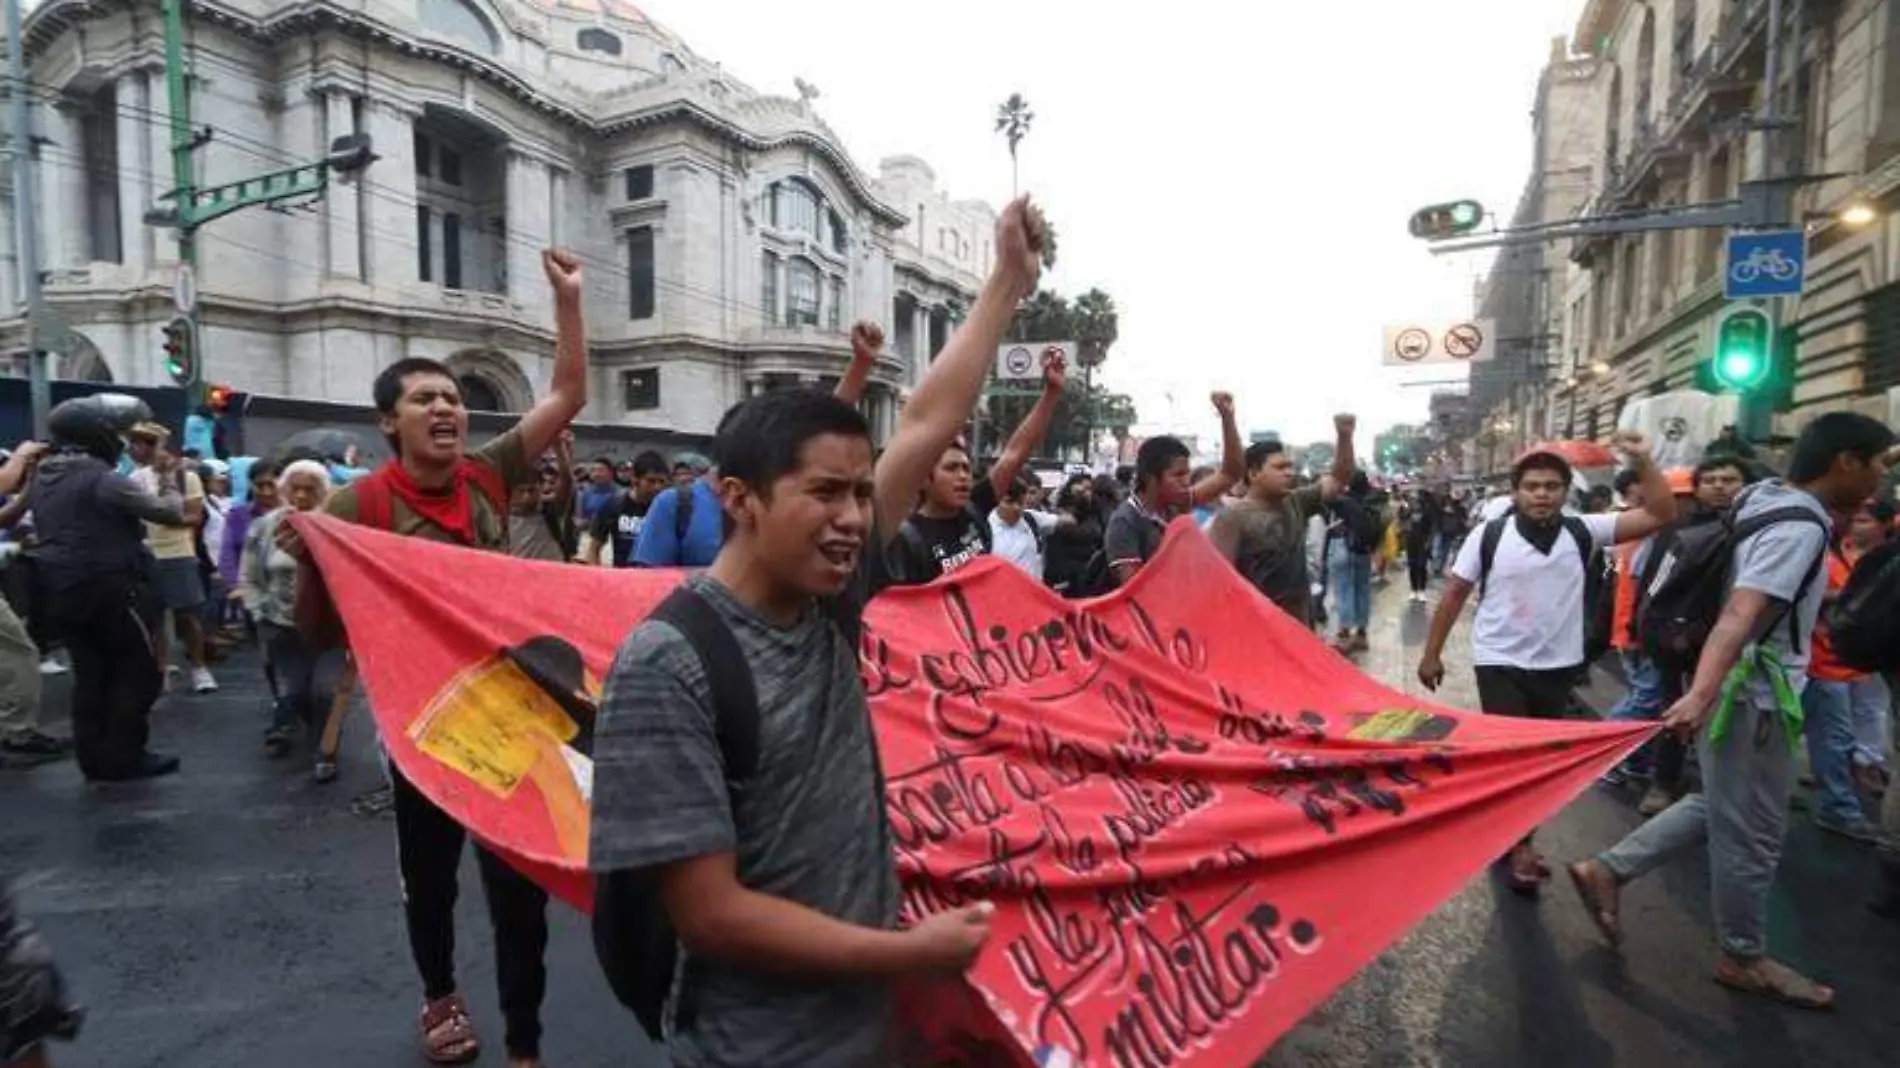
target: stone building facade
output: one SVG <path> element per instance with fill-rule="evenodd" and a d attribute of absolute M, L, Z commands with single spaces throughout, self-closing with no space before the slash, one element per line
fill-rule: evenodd
<path fill-rule="evenodd" d="M 726 406 L 758 390 L 835 380 L 849 363 L 848 330 L 858 318 L 885 323 L 888 342 L 863 403 L 878 434 L 889 433 L 901 395 L 936 352 L 987 272 L 995 213 L 984 204 L 948 198 L 922 160 L 901 156 L 866 174 L 812 106 L 812 91 L 786 98 L 752 90 L 623 0 L 193 0 L 186 39 L 194 124 L 210 134 L 195 160 L 201 188 L 320 158 L 336 136 L 368 132 L 378 159 L 359 179 L 307 204 L 241 211 L 203 226 L 197 243 L 204 378 L 248 392 L 363 405 L 374 373 L 403 356 L 432 356 L 456 369 L 473 408 L 520 412 L 547 388 L 553 358 L 552 311 L 538 255 L 550 243 L 571 248 L 584 260 L 593 374 L 587 422 L 708 433 Z M 146 211 L 174 187 L 161 25 L 156 1 L 45 0 L 29 13 L 27 32 L 45 304 L 66 327 L 57 375 L 152 385 L 163 381 L 160 327 L 169 317 L 175 236 L 145 223 Z M 23 319 L 16 257 L 0 264 L 0 348 L 19 349 Z M 0 206 L 9 251 L 17 223 L 9 196 Z"/>
<path fill-rule="evenodd" d="M 1776 108 L 1786 125 L 1774 133 L 1751 131 L 1746 120 L 1760 111 L 1768 48 L 1769 0 L 1588 0 L 1573 39 L 1572 56 L 1599 64 L 1600 89 L 1591 118 L 1601 135 L 1587 200 L 1575 214 L 1597 216 L 1651 207 L 1730 201 L 1773 160 L 1775 173 L 1833 177 L 1804 184 L 1794 198 L 1794 219 L 1807 229 L 1810 260 L 1804 294 L 1781 309 L 1799 341 L 1795 410 L 1776 418 L 1775 432 L 1789 436 L 1820 411 L 1850 407 L 1893 422 L 1900 416 L 1900 0 L 1817 0 L 1784 4 Z M 1474 434 L 1503 425 L 1532 428 L 1530 436 L 1607 438 L 1625 404 L 1636 398 L 1693 387 L 1697 365 L 1708 357 L 1722 297 L 1723 231 L 1700 229 L 1579 238 L 1569 243 L 1552 284 L 1556 304 L 1555 353 L 1539 390 L 1491 407 Z M 1850 227 L 1841 214 L 1856 204 L 1874 209 L 1873 222 Z"/>

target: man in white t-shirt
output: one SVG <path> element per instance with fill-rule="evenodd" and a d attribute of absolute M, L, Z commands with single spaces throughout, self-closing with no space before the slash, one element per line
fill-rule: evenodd
<path fill-rule="evenodd" d="M 1023 506 L 1028 488 L 1020 480 L 1010 485 L 988 518 L 992 536 L 991 554 L 1005 560 L 1039 583 L 1044 579 L 1044 553 L 1047 536 L 1058 526 L 1075 520 L 1065 514 L 1030 510 Z"/>
<path fill-rule="evenodd" d="M 1472 630 L 1473 662 L 1482 710 L 1490 714 L 1535 718 L 1563 718 L 1573 706 L 1572 689 L 1585 667 L 1584 595 L 1588 560 L 1593 550 L 1644 538 L 1674 519 L 1677 505 L 1661 471 L 1650 461 L 1647 441 L 1638 432 L 1623 431 L 1614 440 L 1638 475 L 1645 506 L 1613 515 L 1574 516 L 1563 512 L 1573 474 L 1566 460 L 1551 452 L 1535 451 L 1520 458 L 1512 470 L 1513 509 L 1475 528 L 1465 541 L 1451 570 L 1418 667 L 1419 680 L 1434 691 L 1446 675 L 1441 656 L 1448 635 L 1475 587 L 1480 598 Z M 1508 855 L 1512 888 L 1534 895 L 1549 872 L 1528 835 Z"/>

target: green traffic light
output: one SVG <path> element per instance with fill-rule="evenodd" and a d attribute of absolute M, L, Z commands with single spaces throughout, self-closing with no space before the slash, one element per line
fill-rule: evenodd
<path fill-rule="evenodd" d="M 1718 325 L 1714 360 L 1712 370 L 1717 383 L 1725 389 L 1748 392 L 1763 386 L 1770 376 L 1772 359 L 1770 321 L 1766 313 L 1756 308 L 1743 307 L 1727 313 Z"/>

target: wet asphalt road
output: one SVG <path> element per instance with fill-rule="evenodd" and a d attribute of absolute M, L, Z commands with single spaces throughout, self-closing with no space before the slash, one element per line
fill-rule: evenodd
<path fill-rule="evenodd" d="M 184 756 L 184 773 L 155 783 L 89 789 L 69 763 L 0 772 L 0 869 L 16 877 L 22 902 L 47 932 L 91 1018 L 79 1043 L 54 1049 L 56 1065 L 86 1068 L 406 1068 L 423 1063 L 413 1048 L 418 993 L 400 922 L 390 822 L 351 814 L 348 801 L 379 783 L 365 717 L 351 720 L 341 782 L 314 786 L 302 761 L 267 762 L 259 746 L 264 692 L 255 657 L 244 654 L 219 668 L 226 689 L 212 697 L 168 696 L 155 715 L 155 745 Z M 1893 1066 L 1900 1057 L 1900 928 L 1869 916 L 1861 906 L 1876 872 L 1871 848 L 1820 835 L 1797 814 L 1774 906 L 1777 949 L 1841 988 L 1837 1013 L 1805 1014 L 1726 992 L 1708 980 L 1712 955 L 1705 865 L 1686 860 L 1633 887 L 1624 898 L 1628 946 L 1622 959 L 1606 951 L 1565 884 L 1530 904 L 1483 875 L 1315 1013 L 1261 1062 L 1272 1068 L 1453 1068 Z M 545 1053 L 554 1068 L 650 1067 L 661 1063 L 599 980 L 584 925 L 555 907 Z M 490 1047 L 479 1064 L 502 1065 L 487 925 L 473 864 L 467 863 L 458 917 L 462 985 Z M 1603 847 L 1637 822 L 1627 799 L 1593 789 L 1541 836 L 1553 861 Z M 1367 669 L 1396 684 L 1407 680 L 1429 611 L 1382 590 Z M 1448 652 L 1454 703 L 1472 703 L 1460 636 Z M 57 679 L 47 695 L 54 722 L 64 716 L 65 686 Z M 1604 701 L 1614 688 L 1600 679 L 1591 696 Z"/>

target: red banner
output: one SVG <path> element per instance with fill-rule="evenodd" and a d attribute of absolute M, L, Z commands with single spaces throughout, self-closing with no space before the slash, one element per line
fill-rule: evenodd
<path fill-rule="evenodd" d="M 987 559 L 929 587 L 888 591 L 869 607 L 862 665 L 883 759 L 907 917 L 982 898 L 997 902 L 992 939 L 964 984 L 919 985 L 906 995 L 906 1065 L 1230 1065 L 1251 1060 L 1385 947 L 1648 736 L 1650 726 L 1498 719 L 1422 703 L 1366 677 L 1248 587 L 1188 522 L 1175 524 L 1160 553 L 1126 590 L 1092 603 L 1065 602 L 1002 562 Z M 480 554 L 318 519 L 300 523 L 348 628 L 384 743 L 403 772 L 444 809 L 576 906 L 587 908 L 586 831 L 591 764 L 570 744 L 579 732 L 562 692 L 596 692 L 619 642 L 680 577 L 676 571 L 611 571 Z"/>

